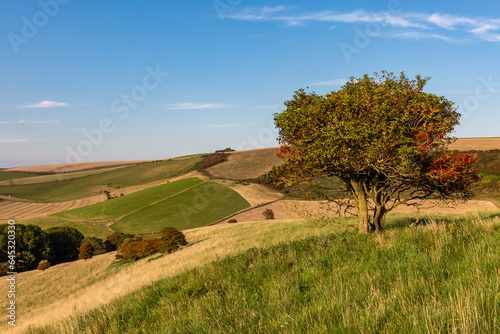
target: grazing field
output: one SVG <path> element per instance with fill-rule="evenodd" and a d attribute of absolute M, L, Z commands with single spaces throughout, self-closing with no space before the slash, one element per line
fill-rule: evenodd
<path fill-rule="evenodd" d="M 173 226 L 181 230 L 190 229 L 208 225 L 240 210 L 250 207 L 250 204 L 236 192 L 225 186 L 211 182 L 207 182 L 156 204 L 146 207 L 123 218 L 118 222 L 111 226 L 113 230 L 121 232 L 132 233 L 156 232 L 167 226 Z"/>
<path fill-rule="evenodd" d="M 217 178 L 237 180 L 241 180 L 257 178 L 264 175 L 271 170 L 272 167 L 283 162 L 282 160 L 276 156 L 279 150 L 278 148 L 266 148 L 264 149 L 260 149 L 244 151 L 228 152 L 228 160 L 225 162 L 209 168 L 207 170 L 213 177 Z"/>
<path fill-rule="evenodd" d="M 0 186 L 0 195 L 6 196 L 14 193 L 14 197 L 43 202 L 55 202 L 73 200 L 98 195 L 103 191 L 111 191 L 119 194 L 120 188 L 146 184 L 157 181 L 166 180 L 173 177 L 185 174 L 192 170 L 203 159 L 196 156 L 184 159 L 172 159 L 163 161 L 144 163 L 84 177 L 76 178 L 78 179 L 33 184 L 6 186 Z"/>
<path fill-rule="evenodd" d="M 242 242 L 228 236 L 221 242 L 239 247 L 249 241 L 248 233 L 261 240 L 259 227 L 265 228 L 267 237 L 284 237 L 297 240 L 273 246 L 277 240 L 266 241 L 263 248 L 254 248 L 235 256 L 228 257 L 167 279 L 155 281 L 149 285 L 105 305 L 45 328 L 32 329 L 29 333 L 130 333 L 134 332 L 163 333 L 204 332 L 208 330 L 219 333 L 325 333 L 414 333 L 435 332 L 458 333 L 496 333 L 500 324 L 500 293 L 498 265 L 500 254 L 500 219 L 498 214 L 486 216 L 450 217 L 438 222 L 429 219 L 426 224 L 411 228 L 393 228 L 382 235 L 376 234 L 363 235 L 347 230 L 317 229 L 321 235 L 298 241 L 293 234 L 296 223 L 289 222 L 290 231 L 269 228 L 283 227 L 288 223 L 271 222 L 243 224 L 226 228 L 236 232 L 239 226 L 246 230 L 247 236 L 238 230 Z M 189 254 L 198 251 L 206 242 L 213 243 L 221 231 L 214 230 L 204 240 L 171 255 L 160 258 L 151 263 L 159 268 L 166 263 L 183 263 L 175 258 Z M 199 256 L 205 260 L 209 252 L 206 248 Z M 214 247 L 211 251 L 226 254 L 222 248 Z M 143 261 L 133 266 L 145 268 L 148 263 Z M 74 299 L 70 305 L 84 309 Z M 127 272 L 124 277 L 132 277 L 132 268 Z M 211 227 L 191 232 L 208 231 Z"/>
<path fill-rule="evenodd" d="M 145 207 L 155 202 L 166 198 L 199 184 L 204 182 L 197 178 L 190 178 L 161 185 L 136 192 L 128 195 L 103 202 L 73 210 L 57 213 L 52 216 L 79 220 L 106 220 L 118 218 Z"/>

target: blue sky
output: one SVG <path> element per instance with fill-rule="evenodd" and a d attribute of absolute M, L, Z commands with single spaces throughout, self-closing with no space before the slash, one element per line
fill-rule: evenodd
<path fill-rule="evenodd" d="M 447 2 L 406 0 L 341 2 L 335 1 L 273 1 L 218 0 L 164 1 L 43 0 L 39 1 L 5 1 L 1 2 L 0 44 L 0 167 L 6 167 L 61 162 L 152 159 L 159 159 L 188 154 L 208 152 L 227 147 L 246 149 L 276 146 L 277 133 L 272 124 L 273 113 L 281 111 L 284 101 L 291 98 L 295 90 L 306 87 L 321 94 L 339 89 L 347 79 L 385 70 L 432 77 L 426 90 L 456 102 L 463 117 L 454 135 L 458 137 L 500 136 L 500 68 L 497 63 L 500 52 L 500 4 L 496 1 L 461 1 Z"/>

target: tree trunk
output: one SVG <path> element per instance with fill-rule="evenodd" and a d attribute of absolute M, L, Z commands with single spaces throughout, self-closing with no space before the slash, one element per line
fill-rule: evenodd
<path fill-rule="evenodd" d="M 370 233 L 370 227 L 368 209 L 367 197 L 361 184 L 355 181 L 351 181 L 351 185 L 354 191 L 357 206 L 358 216 L 358 225 L 360 233 Z"/>
<path fill-rule="evenodd" d="M 373 222 L 373 227 L 375 232 L 382 232 L 384 228 L 385 217 L 387 212 L 385 206 L 386 205 L 377 205 L 375 210 Z"/>

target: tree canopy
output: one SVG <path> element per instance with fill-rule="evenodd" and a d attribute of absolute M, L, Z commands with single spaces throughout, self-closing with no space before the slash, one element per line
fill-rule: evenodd
<path fill-rule="evenodd" d="M 343 187 L 336 192 L 327 192 L 319 185 L 313 189 L 335 203 L 345 212 L 355 211 L 359 218 L 359 232 L 382 231 L 386 214 L 400 204 L 418 204 L 419 200 L 431 198 L 437 200 L 465 200 L 471 195 L 471 185 L 479 179 L 474 167 L 475 158 L 467 153 L 459 154 L 450 151 L 447 147 L 455 139 L 449 136 L 458 123 L 460 115 L 453 103 L 445 98 L 424 91 L 424 87 L 430 78 L 417 76 L 412 81 L 403 72 L 399 77 L 384 71 L 374 77 L 351 78 L 340 90 L 323 95 L 297 90 L 291 100 L 285 102 L 286 109 L 280 113 L 275 114 L 275 123 L 279 131 L 280 155 L 285 163 L 274 168 L 269 175 L 276 183 L 288 186 L 303 182 L 311 183 L 315 176 L 333 177 L 340 181 Z"/>

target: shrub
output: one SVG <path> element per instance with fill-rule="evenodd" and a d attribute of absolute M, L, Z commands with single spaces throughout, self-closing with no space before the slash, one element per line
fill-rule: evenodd
<path fill-rule="evenodd" d="M 180 245 L 184 245 L 188 244 L 183 233 L 176 228 L 174 227 L 164 227 L 160 232 L 162 236 L 161 239 L 166 241 L 167 240 L 171 240 L 177 244 Z"/>
<path fill-rule="evenodd" d="M 170 253 L 178 249 L 179 248 L 179 244 L 177 244 L 174 240 L 170 239 L 163 239 L 163 238 L 159 240 L 159 251 L 162 253 Z"/>
<path fill-rule="evenodd" d="M 103 254 L 107 252 L 107 247 L 105 243 L 101 239 L 94 237 L 85 237 L 82 242 L 82 244 L 89 243 L 91 244 L 94 250 L 93 252 L 93 256 Z"/>
<path fill-rule="evenodd" d="M 114 232 L 105 239 L 107 239 L 105 243 L 107 252 L 108 251 L 112 251 L 117 250 L 118 247 L 122 244 L 124 240 L 130 238 L 134 238 L 134 235 L 130 234 L 126 234 L 119 232 Z"/>
<path fill-rule="evenodd" d="M 47 269 L 51 266 L 50 262 L 47 260 L 41 260 L 38 265 L 37 269 L 43 271 Z"/>
<path fill-rule="evenodd" d="M 203 156 L 203 161 L 200 168 L 198 168 L 198 171 L 202 171 L 210 167 L 225 161 L 227 160 L 227 154 L 220 152 L 216 153 L 215 153 Z"/>
<path fill-rule="evenodd" d="M 149 240 L 144 240 L 140 242 L 136 245 L 136 250 L 139 258 L 147 257 L 148 256 L 154 254 L 158 252 L 160 247 L 159 239 L 147 239 Z"/>
<path fill-rule="evenodd" d="M 265 216 L 266 220 L 270 220 L 275 219 L 274 213 L 272 209 L 267 209 L 265 210 L 264 210 L 262 214 Z"/>
<path fill-rule="evenodd" d="M 94 249 L 91 243 L 85 243 L 81 245 L 79 251 L 79 258 L 84 260 L 92 258 L 94 254 Z"/>
<path fill-rule="evenodd" d="M 137 250 L 137 246 L 142 239 L 140 238 L 126 238 L 120 245 L 117 250 L 117 254 L 116 259 L 122 258 L 126 260 L 131 259 L 136 260 L 139 256 L 139 254 Z"/>
<path fill-rule="evenodd" d="M 228 220 L 228 223 L 237 223 L 237 220 L 235 219 L 232 219 Z"/>

